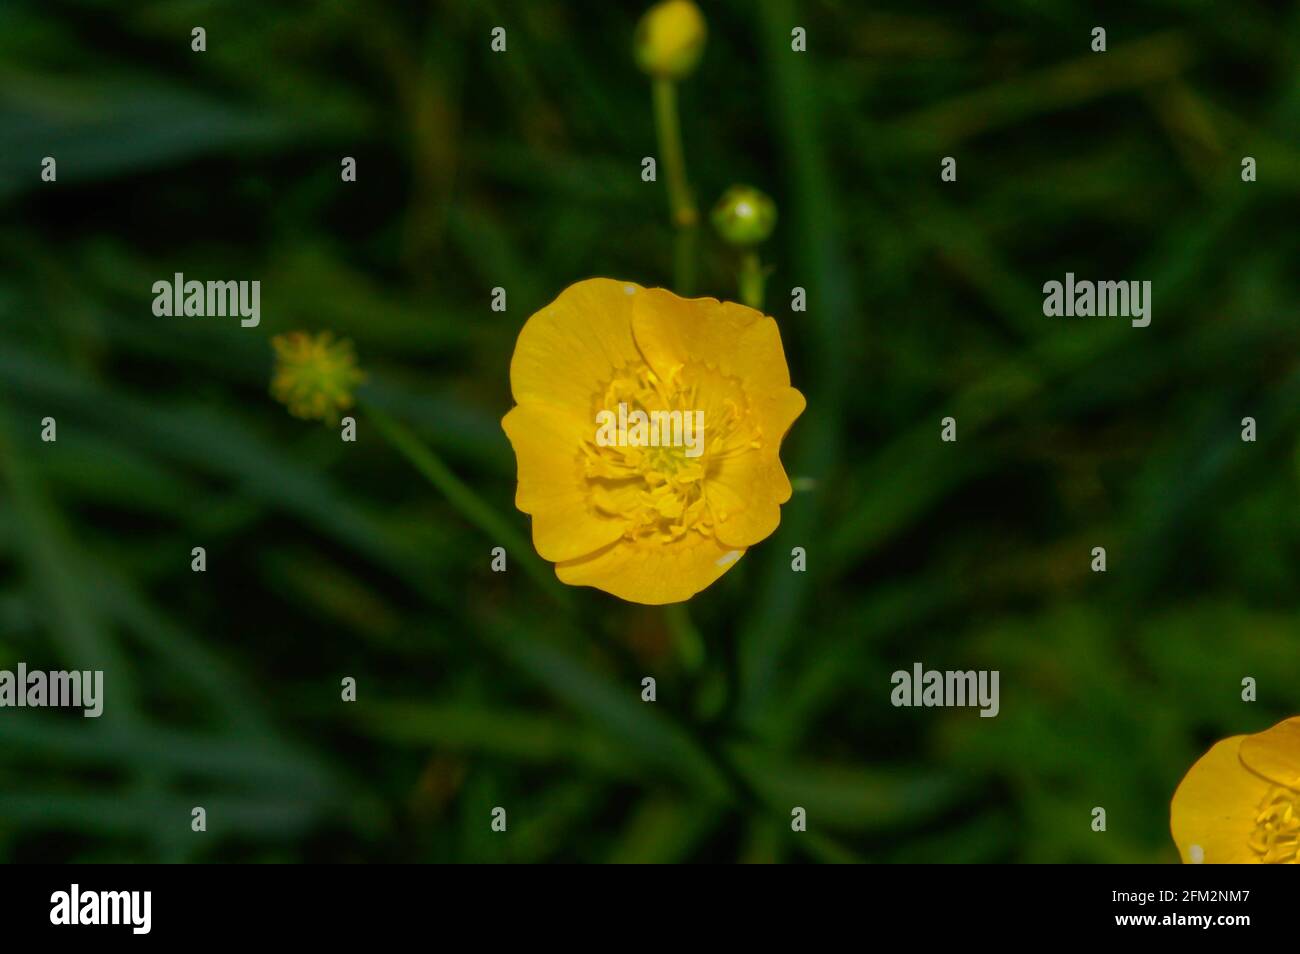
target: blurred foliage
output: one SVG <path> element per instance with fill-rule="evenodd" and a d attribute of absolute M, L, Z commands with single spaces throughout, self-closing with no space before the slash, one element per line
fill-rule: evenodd
<path fill-rule="evenodd" d="M 301 329 L 351 338 L 368 377 L 361 400 L 407 425 L 521 534 L 512 455 L 498 422 L 510 405 L 507 364 L 521 322 L 573 281 L 595 275 L 670 285 L 673 247 L 661 185 L 640 181 L 640 158 L 655 151 L 649 87 L 629 53 L 640 4 L 511 0 L 422 3 L 45 0 L 0 5 L 0 668 L 105 668 L 108 710 L 99 721 L 47 710 L 0 710 L 0 856 L 12 861 L 119 860 L 364 861 L 1174 861 L 1167 802 L 1182 773 L 1212 741 L 1300 712 L 1297 296 L 1300 93 L 1300 23 L 1293 3 L 1003 1 L 987 4 L 767 0 L 706 3 L 710 44 L 680 96 L 691 181 L 706 209 L 733 182 L 755 183 L 779 204 L 768 299 L 808 406 L 783 455 L 799 488 L 777 533 L 683 611 L 635 607 L 584 589 L 559 608 L 512 554 L 510 573 L 489 572 L 491 540 L 429 486 L 360 410 L 358 444 L 291 417 L 270 399 L 271 335 Z M 1064 275 L 1153 281 L 1153 324 L 1043 319 L 1040 286 Z M 931 668 L 1001 670 L 1001 714 L 891 707 L 889 674 L 918 660 Z M 150 285 L 173 275 L 263 281 L 262 324 L 152 316 Z M 734 253 L 705 238 L 699 290 L 734 296 Z M 938 441 L 940 417 L 958 417 L 958 444 Z M 807 288 L 809 311 L 790 314 L 788 288 Z M 191 806 L 208 808 L 208 833 L 190 833 Z M 1088 572 L 1095 545 L 1108 547 L 1109 573 Z M 509 809 L 509 834 L 489 831 L 494 805 Z M 809 53 L 790 53 L 791 26 L 807 28 Z M 808 809 L 809 833 L 790 833 L 792 806 Z M 358 182 L 340 183 L 340 157 L 357 157 Z M 1239 701 L 1244 675 L 1259 679 L 1260 702 Z M 57 157 L 58 184 L 40 182 L 41 157 Z M 939 182 L 942 156 L 958 158 L 958 182 Z M 207 547 L 207 574 L 190 572 L 190 548 Z M 490 52 L 489 30 L 507 27 L 508 53 Z M 39 442 L 44 416 L 58 418 L 58 443 Z M 789 551 L 807 547 L 808 573 L 790 572 Z M 1108 53 L 1088 50 L 1095 25 L 1108 28 Z M 653 674 L 660 701 L 640 702 L 640 679 Z M 1258 418 L 1258 443 L 1239 440 L 1244 415 Z M 1089 830 L 1094 805 L 1108 808 L 1108 833 Z M 1240 181 L 1243 155 L 1258 159 L 1259 182 Z M 495 285 L 509 289 L 506 314 L 487 307 Z M 191 27 L 207 29 L 208 52 L 190 52 Z M 341 678 L 358 680 L 357 703 L 340 702 Z"/>

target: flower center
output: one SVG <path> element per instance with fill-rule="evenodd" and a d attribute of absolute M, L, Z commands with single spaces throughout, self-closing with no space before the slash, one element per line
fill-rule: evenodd
<path fill-rule="evenodd" d="M 607 424 L 603 431 L 593 425 L 592 437 L 583 445 L 583 463 L 590 503 L 601 513 L 628 518 L 627 540 L 677 541 L 691 531 L 712 537 L 716 524 L 727 517 L 709 505 L 705 492 L 708 477 L 728 457 L 757 446 L 761 439 L 740 383 L 711 368 L 691 364 L 678 369 L 669 381 L 661 378 L 643 362 L 621 368 L 593 399 L 594 420 Z"/>
<path fill-rule="evenodd" d="M 1300 792 L 1276 785 L 1271 788 L 1262 801 L 1256 820 L 1256 826 L 1250 838 L 1250 847 L 1260 858 L 1260 863 L 1297 864 L 1300 850 Z"/>

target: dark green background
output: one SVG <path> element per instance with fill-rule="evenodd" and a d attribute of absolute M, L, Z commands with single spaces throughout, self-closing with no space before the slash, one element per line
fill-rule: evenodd
<path fill-rule="evenodd" d="M 360 411 L 358 443 L 292 418 L 268 396 L 273 333 L 330 330 L 352 339 L 370 378 L 363 396 L 413 428 L 517 530 L 513 455 L 498 422 L 511 405 L 507 366 L 522 321 L 574 281 L 595 275 L 668 286 L 672 245 L 663 186 L 640 181 L 640 158 L 656 153 L 648 85 L 628 53 L 641 3 L 43 2 L 0 6 L 0 667 L 107 669 L 107 714 L 0 709 L 0 857 L 14 861 L 584 860 L 1173 861 L 1167 802 L 1184 771 L 1214 740 L 1300 712 L 1297 504 L 1300 24 L 1294 4 L 1168 2 L 744 2 L 706 3 L 710 44 L 681 95 L 690 179 L 705 205 L 736 180 L 764 187 L 780 206 L 769 290 L 796 383 L 810 401 L 783 453 L 790 476 L 813 481 L 784 508 L 781 528 L 680 615 L 576 589 L 561 609 L 520 568 L 489 572 L 490 540 L 419 476 Z M 918 661 L 931 668 L 1001 670 L 1001 714 L 891 707 L 889 674 Z M 1041 285 L 1065 275 L 1153 281 L 1153 323 L 1043 318 Z M 262 324 L 153 317 L 151 286 L 174 274 L 263 282 Z M 706 235 L 699 292 L 734 297 L 734 257 Z M 703 661 L 680 648 L 692 626 L 703 636 Z M 957 444 L 939 442 L 940 417 L 958 418 Z M 658 678 L 658 703 L 638 701 L 642 676 Z M 1090 548 L 1107 547 L 1109 572 L 1089 572 Z M 807 548 L 808 573 L 789 572 L 790 547 Z M 359 182 L 339 182 L 343 155 L 358 158 Z M 808 809 L 809 832 L 789 832 L 793 805 Z M 808 312 L 789 313 L 793 285 L 808 289 Z M 495 805 L 509 810 L 508 834 L 488 830 Z M 57 444 L 37 439 L 45 415 L 58 418 Z M 58 184 L 39 181 L 44 155 L 58 159 Z M 792 26 L 808 29 L 808 53 L 790 52 Z M 194 545 L 208 548 L 208 573 L 189 571 Z M 939 182 L 944 155 L 958 158 L 958 182 Z M 1259 160 L 1259 182 L 1240 181 L 1243 155 Z M 488 50 L 495 25 L 508 28 L 508 53 Z M 208 832 L 189 831 L 193 805 L 208 809 Z M 1259 702 L 1240 701 L 1242 677 L 1259 680 Z M 1258 419 L 1258 443 L 1239 440 L 1244 415 Z M 1088 50 L 1096 25 L 1108 28 L 1108 53 Z M 495 285 L 509 290 L 505 315 L 488 309 Z M 338 699 L 346 675 L 358 678 L 359 702 Z M 189 50 L 194 25 L 207 28 L 208 53 Z M 1108 832 L 1090 830 L 1092 807 L 1107 808 Z"/>

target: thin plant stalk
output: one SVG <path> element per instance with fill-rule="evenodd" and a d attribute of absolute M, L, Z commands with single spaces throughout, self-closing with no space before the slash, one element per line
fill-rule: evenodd
<path fill-rule="evenodd" d="M 738 274 L 738 287 L 742 303 L 759 311 L 763 311 L 765 294 L 765 274 L 757 250 L 749 249 L 742 254 Z"/>
<path fill-rule="evenodd" d="M 458 512 L 495 542 L 504 547 L 507 552 L 542 589 L 563 606 L 568 607 L 570 600 L 548 566 L 534 556 L 528 543 L 516 529 L 467 485 L 408 427 L 374 405 L 366 403 L 365 408 L 368 415 L 375 423 L 381 435 L 400 453 L 439 491 Z"/>
<path fill-rule="evenodd" d="M 695 253 L 698 213 L 686 173 L 686 163 L 681 133 L 676 84 L 672 79 L 658 77 L 653 80 L 652 89 L 655 123 L 661 161 L 665 172 L 671 220 L 674 230 L 674 286 L 679 295 L 689 296 L 693 291 L 695 276 Z"/>
<path fill-rule="evenodd" d="M 686 672 L 692 675 L 698 674 L 704 664 L 706 652 L 703 639 L 690 617 L 686 603 L 669 604 L 665 609 L 666 622 L 678 656 Z"/>

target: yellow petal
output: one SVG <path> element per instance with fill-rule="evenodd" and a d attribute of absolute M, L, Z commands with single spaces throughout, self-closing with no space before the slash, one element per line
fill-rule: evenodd
<path fill-rule="evenodd" d="M 1300 789 L 1300 717 L 1292 717 L 1262 732 L 1247 737 L 1243 740 L 1240 751 L 1240 759 L 1252 771 L 1280 785 L 1293 789 Z"/>
<path fill-rule="evenodd" d="M 1262 801 L 1273 786 L 1269 781 L 1248 770 L 1239 759 L 1239 749 L 1248 736 L 1233 736 L 1218 743 L 1191 767 L 1174 794 L 1171 806 L 1171 832 L 1184 863 L 1259 863 L 1259 856 L 1249 847 Z"/>
<path fill-rule="evenodd" d="M 689 531 L 679 540 L 669 543 L 640 543 L 620 541 L 584 559 L 556 564 L 557 577 L 566 584 L 592 586 L 631 602 L 654 605 L 685 601 L 714 582 L 743 556 L 744 550 L 721 546 L 711 539 Z"/>
<path fill-rule="evenodd" d="M 802 393 L 791 387 L 774 390 L 763 390 L 751 395 L 757 420 L 766 442 L 770 443 L 773 449 L 777 448 L 793 423 L 806 407 L 806 401 Z"/>
<path fill-rule="evenodd" d="M 790 386 L 789 372 L 776 320 L 746 306 L 712 299 L 682 299 L 661 289 L 651 289 L 637 296 L 633 309 L 633 333 L 641 353 L 659 376 L 668 380 L 684 365 L 694 363 L 718 369 L 724 375 L 737 379 L 752 407 L 764 438 L 775 449 L 807 403 L 801 393 Z"/>
<path fill-rule="evenodd" d="M 720 461 L 712 467 L 705 485 L 706 497 L 717 520 L 714 533 L 723 544 L 734 547 L 747 547 L 756 544 L 774 532 L 780 521 L 780 505 L 790 498 L 792 489 L 780 461 L 774 454 L 764 454 L 754 451 Z"/>
<path fill-rule="evenodd" d="M 512 392 L 517 404 L 540 403 L 588 414 L 592 413 L 593 399 L 619 368 L 642 361 L 631 334 L 632 301 L 645 291 L 633 283 L 595 277 L 569 286 L 551 303 L 532 315 L 521 329 L 513 355 L 510 372 Z"/>
<path fill-rule="evenodd" d="M 636 342 L 647 363 L 663 378 L 668 378 L 682 365 L 694 362 L 718 368 L 722 373 L 742 380 L 751 393 L 786 388 L 790 385 L 789 373 L 775 320 L 749 307 L 710 298 L 684 299 L 662 289 L 650 289 L 635 296 L 633 307 L 633 329 Z"/>
<path fill-rule="evenodd" d="M 514 448 L 518 464 L 518 482 L 516 505 L 521 511 L 531 514 L 534 545 L 540 555 L 550 561 L 570 560 L 592 553 L 619 538 L 627 525 L 627 519 L 599 511 L 590 500 L 584 474 L 583 443 L 585 423 L 579 415 L 567 415 L 553 408 L 519 405 L 512 409 L 503 420 L 502 425 Z"/>

